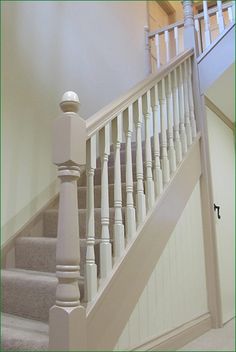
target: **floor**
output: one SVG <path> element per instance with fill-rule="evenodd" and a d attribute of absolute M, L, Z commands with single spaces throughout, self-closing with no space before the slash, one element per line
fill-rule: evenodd
<path fill-rule="evenodd" d="M 233 319 L 226 324 L 222 329 L 215 329 L 211 330 L 183 347 L 178 351 L 235 351 L 235 319 Z"/>

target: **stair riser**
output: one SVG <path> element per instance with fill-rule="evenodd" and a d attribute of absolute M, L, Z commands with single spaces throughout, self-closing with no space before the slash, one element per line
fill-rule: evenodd
<path fill-rule="evenodd" d="M 44 219 L 44 230 L 43 232 L 45 237 L 56 237 L 57 235 L 58 212 L 57 210 L 56 210 L 52 210 L 54 211 L 49 211 L 45 212 L 43 217 Z M 79 222 L 80 238 L 86 238 L 86 210 L 80 210 L 79 213 Z M 99 209 L 95 209 L 95 237 L 100 239 L 101 235 L 101 210 Z M 115 214 L 114 209 L 110 209 L 109 214 L 109 218 L 110 222 L 109 227 L 110 231 L 110 235 L 111 239 L 113 237 L 113 233 L 114 215 Z"/>
<path fill-rule="evenodd" d="M 120 152 L 120 163 L 123 165 L 125 165 L 126 161 L 126 153 L 125 149 L 122 149 Z M 108 159 L 108 166 L 110 166 L 110 167 L 114 165 L 115 157 L 115 153 L 113 152 L 111 152 Z M 134 163 L 136 159 L 136 149 L 132 149 L 132 159 Z M 101 161 L 99 157 L 97 160 L 97 165 L 96 163 L 97 168 L 100 168 L 101 166 Z"/>

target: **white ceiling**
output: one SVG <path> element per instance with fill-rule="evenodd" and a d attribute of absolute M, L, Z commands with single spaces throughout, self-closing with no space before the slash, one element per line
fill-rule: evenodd
<path fill-rule="evenodd" d="M 225 114 L 233 123 L 235 120 L 234 108 L 235 92 L 235 85 L 234 81 L 235 73 L 235 64 L 233 64 L 222 74 L 218 80 L 216 80 L 214 84 L 210 87 L 206 93 L 206 96 Z"/>

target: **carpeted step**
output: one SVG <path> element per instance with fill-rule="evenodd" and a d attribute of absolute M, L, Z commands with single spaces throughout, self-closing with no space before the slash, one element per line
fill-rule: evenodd
<path fill-rule="evenodd" d="M 55 296 L 57 283 L 57 279 L 53 273 L 45 273 L 34 271 L 18 269 L 9 269 L 7 270 L 2 270 L 2 308 L 3 312 L 10 314 L 18 315 L 22 317 L 44 321 L 47 321 L 49 316 L 49 309 L 55 304 Z M 79 285 L 82 298 L 83 296 L 83 280 L 79 279 Z"/>
<path fill-rule="evenodd" d="M 87 187 L 85 186 L 79 186 L 78 189 L 78 205 L 79 209 L 86 209 L 87 207 L 86 203 Z M 100 208 L 101 206 L 101 186 L 97 184 L 94 188 L 94 207 L 96 208 Z M 114 184 L 109 184 L 109 203 L 110 207 L 114 207 Z M 122 201 L 124 207 L 126 203 L 126 184 L 122 182 Z M 133 183 L 134 199 L 134 204 L 135 202 L 136 186 L 136 182 Z"/>
<path fill-rule="evenodd" d="M 94 185 L 101 185 L 101 168 L 96 168 L 95 170 L 94 181 Z M 108 168 L 108 182 L 109 184 L 113 184 L 114 182 L 114 168 L 113 166 Z M 124 183 L 125 183 L 126 175 L 126 165 L 121 165 L 121 182 Z M 86 186 L 86 177 L 87 179 L 86 173 L 83 173 L 80 178 L 78 182 L 78 185 L 82 186 Z M 135 183 L 136 179 L 136 164 L 133 164 L 133 180 Z"/>
<path fill-rule="evenodd" d="M 46 211 L 45 211 L 43 215 L 43 232 L 45 237 L 56 237 L 57 233 L 58 211 L 57 209 L 50 209 Z M 85 209 L 79 209 L 78 214 L 79 212 L 79 222 L 80 234 L 80 238 L 86 238 L 86 216 L 87 210 Z M 99 208 L 95 208 L 94 212 L 95 218 L 95 237 L 100 239 L 101 235 L 101 209 Z M 112 239 L 113 235 L 113 226 L 114 222 L 115 210 L 114 208 L 110 208 L 109 211 L 109 218 L 110 222 L 109 226 L 110 232 L 110 236 Z M 123 218 L 124 220 L 124 208 L 122 208 Z"/>
<path fill-rule="evenodd" d="M 55 273 L 56 269 L 56 238 L 38 237 L 22 237 L 17 240 L 15 246 L 15 264 L 16 268 L 21 269 L 32 270 L 42 272 L 50 272 Z M 80 239 L 80 275 L 84 277 L 84 269 L 86 254 L 86 239 Z M 95 261 L 99 267 L 99 240 L 96 240 L 95 247 Z"/>
<path fill-rule="evenodd" d="M 126 161 L 126 151 L 125 149 L 121 149 L 120 154 L 120 163 L 123 165 L 125 165 Z M 115 157 L 115 153 L 112 151 L 109 156 L 108 159 L 108 166 L 110 167 L 114 166 Z M 136 159 L 136 148 L 133 148 L 131 152 L 132 152 L 132 159 L 134 163 Z M 101 160 L 102 159 L 98 158 L 96 164 L 97 168 L 100 168 L 101 166 Z M 143 158 L 144 156 L 144 149 L 143 151 Z"/>
<path fill-rule="evenodd" d="M 32 320 L 8 314 L 3 313 L 1 316 L 2 327 L 1 328 L 1 351 L 48 351 L 48 343 L 49 341 L 48 336 L 48 332 L 49 328 L 47 324 L 43 322 Z"/>

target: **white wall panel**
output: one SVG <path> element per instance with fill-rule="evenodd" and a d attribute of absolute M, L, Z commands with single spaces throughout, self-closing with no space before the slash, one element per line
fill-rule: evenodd
<path fill-rule="evenodd" d="M 171 237 L 144 290 L 124 330 L 117 343 L 116 350 L 129 350 L 138 346 L 204 314 L 208 312 L 207 301 L 203 239 L 202 218 L 201 212 L 200 187 L 198 182 L 179 220 Z M 140 266 L 142 262 L 146 258 L 140 258 Z"/>

